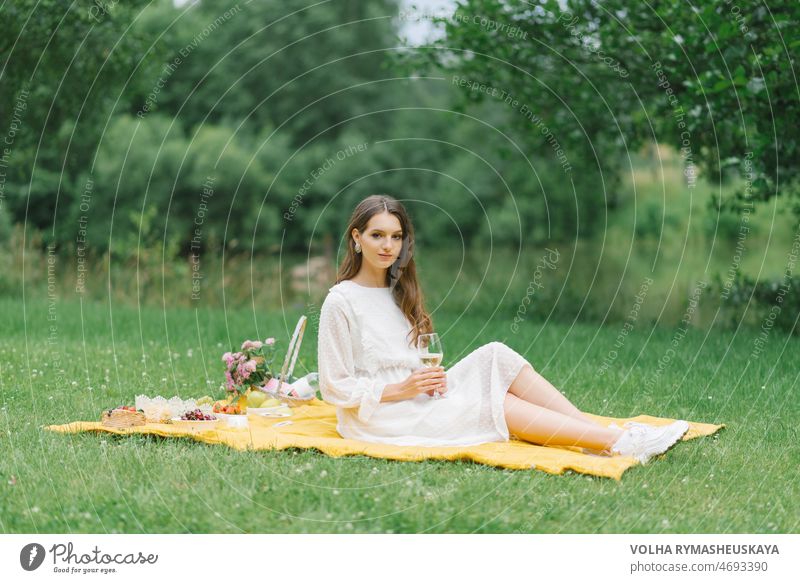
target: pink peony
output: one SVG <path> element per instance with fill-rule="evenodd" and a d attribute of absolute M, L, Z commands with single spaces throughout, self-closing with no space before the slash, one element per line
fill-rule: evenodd
<path fill-rule="evenodd" d="M 265 345 L 273 345 L 275 342 L 275 338 L 273 337 L 269 337 L 271 338 L 267 338 L 264 342 Z"/>
<path fill-rule="evenodd" d="M 226 380 L 226 389 L 230 392 L 234 391 L 236 386 L 231 374 L 229 370 L 225 372 Z"/>
<path fill-rule="evenodd" d="M 241 349 L 242 351 L 249 350 L 257 350 L 262 347 L 262 343 L 257 340 L 255 341 L 247 340 L 242 344 Z"/>
<path fill-rule="evenodd" d="M 257 364 L 255 360 L 252 359 L 247 361 L 244 365 L 244 369 L 249 372 L 255 372 L 257 367 Z"/>
<path fill-rule="evenodd" d="M 237 368 L 237 373 L 239 377 L 239 378 L 244 379 L 242 380 L 249 378 L 250 374 L 250 373 L 249 369 L 248 371 L 245 364 L 240 364 Z"/>
<path fill-rule="evenodd" d="M 232 363 L 233 359 L 232 355 L 230 352 L 226 352 L 222 357 L 222 361 L 229 365 Z"/>

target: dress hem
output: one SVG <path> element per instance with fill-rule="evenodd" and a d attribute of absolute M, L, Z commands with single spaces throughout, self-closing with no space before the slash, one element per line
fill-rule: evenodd
<path fill-rule="evenodd" d="M 521 362 L 517 362 L 517 364 L 512 370 L 514 375 L 508 375 L 511 378 L 503 379 L 504 390 L 498 393 L 498 399 L 492 399 L 492 403 L 495 425 L 500 435 L 505 441 L 509 441 L 510 437 L 510 433 L 505 418 L 504 402 L 511 385 L 526 364 L 530 363 L 519 354 Z"/>

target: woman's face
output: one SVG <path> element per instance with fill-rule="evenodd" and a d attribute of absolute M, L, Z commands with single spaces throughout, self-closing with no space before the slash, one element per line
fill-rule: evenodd
<path fill-rule="evenodd" d="M 399 219 L 393 213 L 384 212 L 373 215 L 370 219 L 363 233 L 353 230 L 353 237 L 360 243 L 364 260 L 377 269 L 384 269 L 390 267 L 397 259 L 402 248 L 403 234 Z"/>

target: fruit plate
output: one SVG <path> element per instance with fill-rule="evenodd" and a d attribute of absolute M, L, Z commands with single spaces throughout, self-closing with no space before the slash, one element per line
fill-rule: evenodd
<path fill-rule="evenodd" d="M 248 414 L 252 414 L 264 417 L 288 417 L 292 415 L 292 413 L 286 405 L 278 405 L 280 406 L 257 408 L 248 407 L 247 412 Z"/>
<path fill-rule="evenodd" d="M 170 419 L 172 424 L 177 427 L 194 432 L 206 431 L 216 429 L 219 423 L 219 419 L 209 420 L 185 420 L 178 417 Z"/>

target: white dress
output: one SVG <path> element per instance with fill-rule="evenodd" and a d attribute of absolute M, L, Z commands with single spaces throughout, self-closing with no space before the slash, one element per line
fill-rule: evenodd
<path fill-rule="evenodd" d="M 363 286 L 350 280 L 345 280 L 330 288 L 321 308 L 318 339 L 318 362 L 320 389 L 323 399 L 337 408 L 337 430 L 342 437 L 370 442 L 420 446 L 455 445 L 461 446 L 509 440 L 509 433 L 504 414 L 504 399 L 509 387 L 527 361 L 520 354 L 501 342 L 491 342 L 476 349 L 445 371 L 447 379 L 447 393 L 437 400 L 423 393 L 412 399 L 380 402 L 385 385 L 403 381 L 415 370 L 423 366 L 415 347 L 408 345 L 407 335 L 413 327 L 394 300 L 390 289 Z"/>

